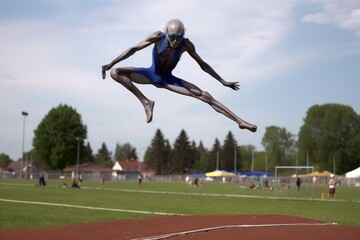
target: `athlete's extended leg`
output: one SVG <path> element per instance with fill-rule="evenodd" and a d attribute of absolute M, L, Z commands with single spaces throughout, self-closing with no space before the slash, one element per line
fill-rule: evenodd
<path fill-rule="evenodd" d="M 140 101 L 144 107 L 147 118 L 146 122 L 148 123 L 152 121 L 153 115 L 153 110 L 155 102 L 147 98 L 133 83 L 134 82 L 142 84 L 151 84 L 152 82 L 144 76 L 135 73 L 134 68 L 129 67 L 127 68 L 113 68 L 110 73 L 112 78 L 116 81 L 121 84 L 136 96 Z"/>
<path fill-rule="evenodd" d="M 247 129 L 253 132 L 256 132 L 257 128 L 257 126 L 249 123 L 240 118 L 230 110 L 222 104 L 216 100 L 207 92 L 203 91 L 195 85 L 186 81 L 182 80 L 183 82 L 183 87 L 180 86 L 170 85 L 165 86 L 166 89 L 185 95 L 193 97 L 203 101 L 204 102 L 208 103 L 213 109 L 220 113 L 221 113 L 238 124 L 241 129 Z"/>
<path fill-rule="evenodd" d="M 257 128 L 257 126 L 249 123 L 244 120 L 240 118 L 230 110 L 222 104 L 213 98 L 208 92 L 205 91 L 201 92 L 201 97 L 197 97 L 207 103 L 211 106 L 217 111 L 223 114 L 233 120 L 238 124 L 241 129 L 247 129 L 253 132 L 256 132 Z"/>

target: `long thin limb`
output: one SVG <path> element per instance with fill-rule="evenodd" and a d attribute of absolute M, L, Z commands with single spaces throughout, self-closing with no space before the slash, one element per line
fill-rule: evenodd
<path fill-rule="evenodd" d="M 147 98 L 133 83 L 133 81 L 138 83 L 145 84 L 151 84 L 151 81 L 145 77 L 139 74 L 135 73 L 133 68 L 129 67 L 127 68 L 120 68 L 112 69 L 110 73 L 112 78 L 116 81 L 121 84 L 131 92 L 137 97 L 144 107 L 147 118 L 146 122 L 148 123 L 152 121 L 153 115 L 153 110 L 155 102 Z"/>
<path fill-rule="evenodd" d="M 214 110 L 220 113 L 221 113 L 238 124 L 241 129 L 247 129 L 253 132 L 256 132 L 257 128 L 257 126 L 249 123 L 240 118 L 230 110 L 222 104 L 216 100 L 207 92 L 202 90 L 193 84 L 189 83 L 190 82 L 183 81 L 183 87 L 176 86 L 172 85 L 168 85 L 164 87 L 167 89 L 173 91 L 177 93 L 193 97 L 198 99 L 209 104 Z"/>

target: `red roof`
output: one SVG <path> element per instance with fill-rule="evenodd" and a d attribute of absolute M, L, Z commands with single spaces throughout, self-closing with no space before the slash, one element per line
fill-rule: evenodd
<path fill-rule="evenodd" d="M 79 171 L 82 172 L 112 172 L 112 168 L 109 167 L 105 167 L 93 165 L 84 164 L 86 165 L 79 165 Z M 65 172 L 69 172 L 76 171 L 76 165 L 71 165 L 73 166 L 69 166 L 62 170 Z"/>
<path fill-rule="evenodd" d="M 136 160 L 131 161 L 127 160 L 121 160 L 123 161 L 118 161 L 118 162 L 123 170 L 126 171 L 133 170 L 137 170 L 139 169 L 139 165 L 140 163 L 140 168 L 142 163 Z"/>

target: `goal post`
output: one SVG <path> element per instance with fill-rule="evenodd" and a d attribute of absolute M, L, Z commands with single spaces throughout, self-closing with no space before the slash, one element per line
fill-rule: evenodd
<path fill-rule="evenodd" d="M 280 179 L 279 172 L 280 170 L 288 172 L 286 176 L 289 178 L 292 177 L 310 177 L 314 176 L 314 167 L 312 166 L 275 166 L 275 185 L 276 187 L 279 183 L 280 185 Z M 314 191 L 313 181 L 311 180 L 306 182 L 311 184 L 311 199 L 313 199 Z M 302 174 L 299 175 L 299 172 L 303 171 L 306 170 L 306 172 Z M 291 177 L 289 173 L 293 171 L 295 171 L 295 172 Z M 290 185 L 288 190 L 289 192 L 290 195 Z M 290 182 L 289 182 L 285 184 L 290 184 Z"/>

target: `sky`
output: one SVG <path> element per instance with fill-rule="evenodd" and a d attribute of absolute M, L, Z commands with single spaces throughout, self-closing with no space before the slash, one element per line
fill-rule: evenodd
<path fill-rule="evenodd" d="M 23 140 L 25 152 L 31 150 L 34 131 L 50 110 L 63 104 L 73 107 L 82 117 L 82 121 L 88 128 L 88 141 L 95 154 L 104 142 L 110 151 L 114 152 L 116 144 L 129 143 L 135 147 L 141 158 L 159 128 L 172 145 L 182 130 L 186 131 L 190 141 L 201 142 L 210 150 L 217 138 L 222 144 L 230 130 L 239 145 L 254 145 L 258 151 L 264 150 L 261 141 L 267 126 L 278 126 L 297 136 L 309 108 L 314 105 L 332 103 L 347 105 L 360 115 L 360 0 L 261 0 L 257 1 L 235 0 L 210 1 L 206 0 L 136 0 L 132 1 L 118 0 L 70 0 L 57 1 L 51 0 L 5 0 L 0 3 L 0 153 L 5 153 L 15 160 L 21 157 Z M 222 103 L 241 118 L 259 127 L 256 133 L 239 129 L 237 124 L 215 111 L 208 105 L 194 98 L 184 96 L 149 85 L 137 85 L 146 96 L 156 102 L 153 121 L 147 125 L 144 109 L 135 96 L 108 76 L 104 81 L 101 77 L 101 66 L 109 63 L 127 49 L 136 44 L 155 31 L 162 30 L 169 19 L 180 18 L 186 27 L 185 36 L 193 42 L 199 55 L 226 81 L 239 81 L 240 91 L 224 87 L 215 79 L 201 70 L 195 61 L 185 52 L 173 74 L 196 85 Z M 148 46 L 114 67 L 134 66 L 139 67 L 150 67 L 152 46 Z M 21 115 L 22 110 L 30 113 L 26 118 Z"/>

